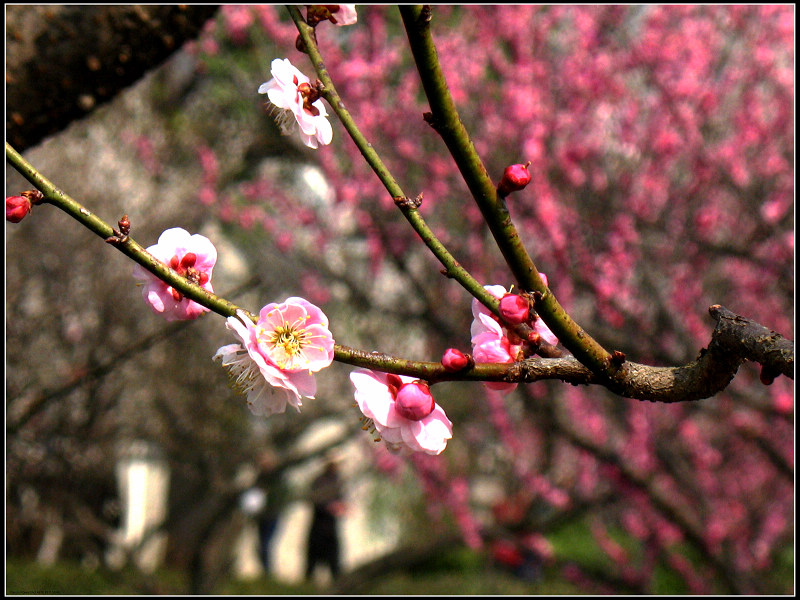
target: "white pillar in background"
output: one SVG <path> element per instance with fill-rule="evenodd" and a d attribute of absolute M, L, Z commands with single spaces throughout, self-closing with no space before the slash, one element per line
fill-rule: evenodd
<path fill-rule="evenodd" d="M 120 497 L 122 512 L 120 543 L 127 550 L 138 549 L 133 552 L 133 558 L 136 564 L 142 571 L 151 572 L 161 564 L 166 548 L 166 535 L 161 532 L 147 534 L 158 528 L 166 518 L 169 481 L 169 470 L 165 461 L 160 458 L 157 448 L 141 439 L 133 442 L 124 450 L 116 468 L 120 491 Z"/>

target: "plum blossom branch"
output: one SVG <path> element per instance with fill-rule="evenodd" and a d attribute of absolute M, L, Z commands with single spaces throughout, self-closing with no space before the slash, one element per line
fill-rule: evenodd
<path fill-rule="evenodd" d="M 336 359 L 347 364 L 421 378 L 433 383 L 447 381 L 489 381 L 511 383 L 529 383 L 537 381 L 556 379 L 576 385 L 602 385 L 618 395 L 629 398 L 667 403 L 699 400 L 713 396 L 727 387 L 744 360 L 758 362 L 793 379 L 793 342 L 748 319 L 741 317 L 718 305 L 714 305 L 708 311 L 718 322 L 707 348 L 702 350 L 696 360 L 685 365 L 674 367 L 656 367 L 627 361 L 619 368 L 623 375 L 618 382 L 610 383 L 604 376 L 595 374 L 575 358 L 532 358 L 512 363 L 489 363 L 477 364 L 455 373 L 449 371 L 440 363 L 411 361 L 376 352 L 368 353 L 352 349 L 338 351 Z M 765 345 L 763 336 L 769 337 L 769 343 Z"/>
<path fill-rule="evenodd" d="M 412 227 L 435 256 L 445 268 L 445 274 L 459 282 L 465 289 L 493 312 L 499 316 L 499 303 L 484 287 L 465 270 L 438 239 L 420 214 L 418 208 L 422 199 L 422 193 L 415 200 L 408 197 L 381 159 L 379 154 L 359 129 L 338 93 L 325 65 L 317 45 L 313 26 L 304 21 L 300 12 L 296 7 L 288 6 L 289 11 L 297 27 L 305 51 L 308 55 L 322 84 L 321 94 L 328 102 L 365 159 Z M 530 332 L 523 327 L 519 331 L 524 338 Z"/>
<path fill-rule="evenodd" d="M 188 298 L 224 317 L 235 317 L 238 309 L 254 322 L 258 320 L 257 316 L 229 301 L 209 292 L 176 272 L 152 255 L 129 236 L 122 242 L 117 230 L 54 185 L 16 151 L 10 144 L 6 143 L 7 160 L 21 175 L 43 193 L 42 203 L 49 203 L 67 213 L 88 229 L 105 240 L 111 238 L 117 240 L 113 246 L 161 280 Z M 371 353 L 338 344 L 334 345 L 334 360 L 348 364 L 379 370 L 398 368 L 398 373 L 416 375 L 422 373 L 444 371 L 440 363 L 414 361 L 392 357 L 378 353 Z M 489 374 L 488 365 L 484 365 L 479 374 Z M 504 377 L 499 373 L 493 373 L 497 377 Z M 502 365 L 497 368 L 505 369 L 506 365 Z"/>
<path fill-rule="evenodd" d="M 537 269 L 524 247 L 514 226 L 504 200 L 500 197 L 459 116 L 442 71 L 430 30 L 430 7 L 416 6 L 401 6 L 400 10 L 413 54 L 432 112 L 425 117 L 445 142 L 487 223 L 500 250 L 523 290 L 541 293 L 541 299 L 537 301 L 537 311 L 564 346 L 568 349 L 594 372 L 612 375 L 615 366 L 611 359 L 611 355 L 571 319 L 541 278 Z"/>
<path fill-rule="evenodd" d="M 91 231 L 105 240 L 114 240 L 113 246 L 157 277 L 190 299 L 223 316 L 233 316 L 239 307 L 191 282 L 152 255 L 130 237 L 117 230 L 54 185 L 20 155 L 10 144 L 6 143 L 6 153 L 8 162 L 24 177 L 32 184 L 41 191 L 44 197 L 43 202 L 49 203 L 65 212 Z"/>
<path fill-rule="evenodd" d="M 726 387 L 745 358 L 760 363 L 773 377 L 782 374 L 793 379 L 793 342 L 752 321 L 734 314 L 721 306 L 715 305 L 710 308 L 710 315 L 718 321 L 709 346 L 696 361 L 681 367 L 654 367 L 626 361 L 621 365 L 619 378 L 613 383 L 591 371 L 578 360 L 571 358 L 533 358 L 513 363 L 490 363 L 476 364 L 456 373 L 449 371 L 439 362 L 413 361 L 376 352 L 369 352 L 336 344 L 333 349 L 334 360 L 350 365 L 424 379 L 431 383 L 446 381 L 493 381 L 513 383 L 527 383 L 548 379 L 556 379 L 575 384 L 599 384 L 622 396 L 644 400 L 667 402 L 696 400 L 712 396 Z M 225 317 L 235 316 L 238 309 L 256 323 L 256 316 L 191 282 L 154 257 L 128 236 L 126 241 L 113 244 L 122 252 L 166 283 L 196 302 Z M 120 233 L 51 183 L 7 143 L 7 161 L 44 195 L 43 201 L 59 208 L 105 240 Z"/>

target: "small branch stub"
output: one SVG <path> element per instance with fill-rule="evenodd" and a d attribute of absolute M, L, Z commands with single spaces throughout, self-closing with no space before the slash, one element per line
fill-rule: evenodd
<path fill-rule="evenodd" d="M 617 367 L 621 366 L 626 360 L 626 355 L 622 352 L 618 350 L 614 350 L 611 354 L 611 364 Z"/>
<path fill-rule="evenodd" d="M 33 189 L 35 190 L 29 190 L 23 191 L 20 195 L 26 198 L 34 205 L 40 204 L 44 202 L 44 195 L 41 191 Z"/>
<path fill-rule="evenodd" d="M 112 228 L 114 235 L 105 239 L 105 242 L 114 245 L 120 245 L 128 242 L 131 226 L 127 213 L 118 221 L 118 228 L 120 229 Z"/>
<path fill-rule="evenodd" d="M 429 23 L 432 19 L 432 9 L 431 5 L 427 4 L 422 6 L 422 9 L 419 16 L 419 21 L 422 23 Z"/>
<path fill-rule="evenodd" d="M 130 232 L 130 223 L 127 213 L 118 221 L 119 230 L 123 235 L 127 236 Z"/>
<path fill-rule="evenodd" d="M 432 112 L 423 112 L 423 120 L 434 129 L 437 133 L 440 132 L 438 120 L 434 116 Z"/>
<path fill-rule="evenodd" d="M 421 206 L 423 198 L 423 193 L 420 193 L 413 199 L 407 197 L 399 196 L 392 197 L 395 204 L 402 209 L 411 209 L 416 210 Z"/>

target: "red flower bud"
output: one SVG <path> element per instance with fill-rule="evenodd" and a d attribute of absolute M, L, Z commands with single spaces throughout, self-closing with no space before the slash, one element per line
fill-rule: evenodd
<path fill-rule="evenodd" d="M 472 361 L 469 356 L 454 348 L 448 348 L 444 353 L 441 360 L 442 364 L 447 371 L 456 372 L 464 369 L 468 367 Z"/>
<path fill-rule="evenodd" d="M 19 223 L 27 214 L 31 212 L 32 205 L 30 200 L 26 197 L 22 196 L 8 196 L 6 199 L 6 220 L 15 223 Z"/>
<path fill-rule="evenodd" d="M 531 176 L 528 171 L 529 161 L 525 164 L 515 164 L 510 166 L 505 169 L 502 177 L 497 189 L 498 193 L 502 198 L 513 192 L 521 190 L 525 188 L 531 180 Z"/>
<path fill-rule="evenodd" d="M 528 321 L 530 314 L 530 309 L 528 300 L 521 296 L 514 294 L 507 294 L 500 300 L 499 307 L 500 313 L 503 318 L 510 323 L 515 324 L 523 323 Z"/>
<path fill-rule="evenodd" d="M 409 383 L 405 383 L 398 391 L 395 400 L 395 409 L 399 415 L 409 420 L 418 421 L 428 416 L 433 410 L 435 406 L 435 402 L 427 384 L 423 381 L 416 381 Z"/>

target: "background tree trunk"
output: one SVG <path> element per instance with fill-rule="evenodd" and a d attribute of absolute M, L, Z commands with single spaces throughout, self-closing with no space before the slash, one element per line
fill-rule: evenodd
<path fill-rule="evenodd" d="M 160 64 L 186 41 L 196 36 L 219 7 L 214 5 L 190 6 L 36 6 L 6 6 L 6 92 L 7 96 L 6 139 L 21 152 L 65 128 L 72 121 L 82 117 L 99 105 L 113 98 L 119 91 L 136 81 L 147 71 Z"/>

